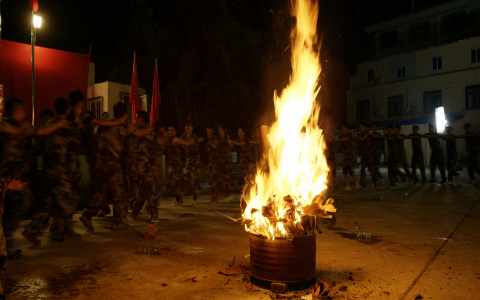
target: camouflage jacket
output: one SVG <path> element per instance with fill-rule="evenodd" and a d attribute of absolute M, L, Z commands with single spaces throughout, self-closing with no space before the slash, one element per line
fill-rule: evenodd
<path fill-rule="evenodd" d="M 399 134 L 398 137 L 395 134 L 395 140 L 397 144 L 397 149 L 400 153 L 405 152 L 404 142 L 405 140 L 405 135 L 403 134 Z M 400 137 L 402 137 L 403 138 L 398 138 Z"/>
<path fill-rule="evenodd" d="M 416 137 L 420 137 L 420 138 L 413 138 L 411 139 L 413 154 L 420 154 L 420 152 L 423 156 L 423 150 L 421 142 L 421 136 L 421 135 L 417 133 L 418 134 L 409 134 L 409 136 Z"/>
<path fill-rule="evenodd" d="M 150 154 L 149 160 L 151 165 L 160 166 L 162 166 L 162 158 L 165 148 L 165 143 L 168 137 L 169 136 L 163 136 L 163 132 L 155 132 L 153 142 L 151 143 Z M 158 144 L 161 143 L 163 144 Z"/>
<path fill-rule="evenodd" d="M 37 133 L 38 127 L 33 126 L 29 126 L 22 130 L 21 134 L 17 135 L 13 135 L 1 132 L 0 133 L 0 143 L 1 147 L 0 156 L 0 174 L 7 169 L 9 164 L 16 162 L 23 162 L 32 165 L 32 153 L 33 149 L 32 144 L 32 137 Z M 1 122 L 5 122 L 15 127 L 20 127 L 20 123 L 9 119 L 5 119 Z"/>
<path fill-rule="evenodd" d="M 139 137 L 133 135 L 133 133 L 129 135 L 128 144 L 128 159 L 129 163 L 149 165 L 150 161 L 149 160 L 151 146 L 154 139 L 154 131 L 150 131 L 143 136 Z M 146 127 L 137 127 L 137 129 L 143 129 Z"/>
<path fill-rule="evenodd" d="M 442 152 L 442 147 L 439 134 L 435 132 L 436 133 L 428 133 L 427 135 L 433 136 L 428 138 L 428 141 L 431 148 L 432 152 Z"/>
<path fill-rule="evenodd" d="M 78 175 L 79 169 L 78 153 L 79 147 L 76 132 L 76 124 L 70 121 L 68 126 L 61 128 L 50 134 L 46 138 L 46 145 L 44 157 L 44 169 L 53 174 L 73 175 L 70 173 L 74 171 L 74 175 Z M 48 125 L 53 125 L 61 120 L 61 118 L 57 117 L 50 120 Z"/>
<path fill-rule="evenodd" d="M 329 159 L 334 160 L 336 156 L 335 148 L 337 143 L 336 139 L 332 136 L 327 137 L 327 135 L 325 135 L 324 138 L 325 143 L 324 154 L 328 160 Z"/>
<path fill-rule="evenodd" d="M 81 132 L 82 150 L 84 151 L 81 151 L 85 154 L 88 164 L 89 162 L 90 167 L 94 167 L 91 164 L 95 162 L 97 158 L 98 152 L 98 144 L 97 139 L 94 132 L 94 127 L 92 126 L 87 126 L 89 127 L 82 128 Z"/>
<path fill-rule="evenodd" d="M 390 138 L 394 138 L 392 139 L 387 139 L 387 143 L 389 155 L 396 155 L 396 154 L 398 151 L 398 145 L 394 134 L 393 133 L 391 134 L 386 134 L 383 136 Z"/>
<path fill-rule="evenodd" d="M 218 149 L 213 146 L 216 144 L 216 138 L 214 137 L 211 139 L 206 138 L 206 144 L 208 157 L 208 161 L 209 165 L 213 165 L 218 164 L 219 156 Z"/>
<path fill-rule="evenodd" d="M 222 164 L 227 164 L 232 162 L 231 152 L 230 145 L 228 142 L 228 141 L 225 137 L 224 139 L 218 138 L 217 142 L 219 157 L 219 162 Z"/>
<path fill-rule="evenodd" d="M 197 142 L 196 141 L 193 145 L 184 147 L 186 155 L 187 163 L 190 162 L 196 162 L 200 163 L 200 157 L 199 146 Z M 185 134 L 183 134 L 181 138 L 183 140 L 187 142 L 189 142 L 193 140 L 197 141 L 197 136 L 193 133 L 191 137 L 189 137 Z"/>
<path fill-rule="evenodd" d="M 446 139 L 446 145 L 447 155 L 449 159 L 456 159 L 457 155 L 456 140 L 456 138 L 448 138 L 450 139 Z"/>
<path fill-rule="evenodd" d="M 245 144 L 241 146 L 239 146 L 240 150 L 240 161 L 244 163 L 245 164 L 249 164 L 253 162 L 253 159 L 251 151 L 251 147 L 248 139 L 246 139 L 243 141 L 239 139 L 236 141 L 240 143 L 245 142 Z"/>
<path fill-rule="evenodd" d="M 127 123 L 108 127 L 104 127 L 103 126 L 98 138 L 99 157 L 111 158 L 119 160 L 123 159 L 122 158 L 122 154 L 128 153 L 128 146 L 127 142 L 129 137 L 137 130 L 129 123 Z"/>
<path fill-rule="evenodd" d="M 372 154 L 372 148 L 371 150 L 372 145 L 370 133 L 366 130 L 362 133 L 363 132 L 359 132 L 358 136 L 362 138 L 365 137 L 365 139 L 360 141 L 360 145 L 361 153 L 362 156 L 367 156 Z"/>
<path fill-rule="evenodd" d="M 370 134 L 371 140 L 371 144 L 372 154 L 375 155 L 379 155 L 382 151 L 382 145 L 383 139 L 381 135 L 377 133 L 372 133 Z"/>
<path fill-rule="evenodd" d="M 342 134 L 339 139 L 348 138 L 346 141 L 343 141 L 343 152 L 344 156 L 353 156 L 354 146 L 354 138 L 352 133 L 350 132 L 346 133 L 348 134 Z"/>
<path fill-rule="evenodd" d="M 471 134 L 467 134 L 468 137 L 466 139 L 468 146 L 469 151 L 474 152 L 480 152 L 480 137 L 477 133 L 473 132 L 469 133 Z"/>

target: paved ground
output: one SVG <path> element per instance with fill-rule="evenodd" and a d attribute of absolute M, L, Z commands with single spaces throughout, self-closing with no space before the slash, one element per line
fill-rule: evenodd
<path fill-rule="evenodd" d="M 120 231 L 110 231 L 108 220 L 94 220 L 95 232 L 86 232 L 81 223 L 77 221 L 76 230 L 83 235 L 81 240 L 62 243 L 51 240 L 47 229 L 41 238 L 42 246 L 31 246 L 20 237 L 22 228 L 18 230 L 11 244 L 24 250 L 21 260 L 10 260 L 3 281 L 9 299 L 250 299 L 271 299 L 268 291 L 257 287 L 248 292 L 241 276 L 223 276 L 219 272 L 229 273 L 226 268 L 235 255 L 237 264 L 249 261 L 243 256 L 249 253 L 249 239 L 242 226 L 214 212 L 214 209 L 234 217 L 240 217 L 239 202 L 209 204 L 208 196 L 203 196 L 198 205 L 188 205 L 191 199 L 186 199 L 186 206 L 175 208 L 171 199 L 164 200 L 160 206 L 159 235 L 156 240 L 145 240 L 142 236 L 149 226 L 147 222 L 131 222 L 131 228 Z M 423 187 L 410 187 L 405 185 L 391 189 L 384 187 L 374 190 L 337 191 L 330 194 L 336 201 L 337 221 L 335 226 L 324 225 L 323 234 L 317 236 L 317 277 L 334 285 L 329 295 L 334 299 L 414 299 L 413 295 L 420 294 L 426 299 L 478 299 L 480 291 L 480 221 L 480 189 L 467 184 L 466 172 L 462 171 L 460 181 L 451 187 L 432 183 Z M 353 222 L 358 222 L 363 230 L 370 230 L 375 237 L 370 240 L 355 240 Z M 139 246 L 151 246 L 160 248 L 161 256 L 135 254 Z M 143 212 L 142 216 L 148 220 L 148 214 Z"/>

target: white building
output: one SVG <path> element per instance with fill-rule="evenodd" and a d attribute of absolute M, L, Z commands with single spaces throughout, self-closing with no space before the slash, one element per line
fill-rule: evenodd
<path fill-rule="evenodd" d="M 109 112 L 109 116 L 113 118 L 113 106 L 118 102 L 122 102 L 127 105 L 128 113 L 128 119 L 131 120 L 132 106 L 129 102 L 130 89 L 131 85 L 122 84 L 109 81 L 95 84 L 95 64 L 90 62 L 87 95 L 87 109 L 93 112 L 96 118 L 100 118 L 103 112 Z M 147 96 L 145 93 L 145 89 L 140 88 L 139 91 L 142 107 L 143 110 L 148 111 L 147 104 Z"/>
<path fill-rule="evenodd" d="M 389 124 L 402 126 L 402 133 L 410 133 L 412 124 L 420 125 L 420 133 L 426 132 L 426 124 L 435 122 L 435 107 L 444 106 L 449 126 L 453 126 L 455 134 L 462 134 L 464 123 L 470 123 L 475 128 L 480 128 L 480 2 L 472 0 L 457 0 L 366 28 L 367 33 L 372 37 L 375 59 L 357 64 L 357 74 L 350 77 L 350 88 L 347 92 L 347 119 L 349 124 L 356 125 L 361 121 L 368 123 L 377 122 L 381 128 Z M 459 139 L 457 145 L 459 161 L 465 160 L 466 152 L 466 141 Z M 426 139 L 423 140 L 425 156 L 430 157 Z M 407 154 L 409 158 L 412 152 L 410 143 L 406 142 Z"/>

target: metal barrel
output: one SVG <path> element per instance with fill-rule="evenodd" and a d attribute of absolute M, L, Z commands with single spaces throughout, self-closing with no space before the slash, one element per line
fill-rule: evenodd
<path fill-rule="evenodd" d="M 249 234 L 250 238 L 250 272 L 253 277 L 266 281 L 292 283 L 298 283 L 308 281 L 316 276 L 316 239 L 315 235 L 296 237 L 291 241 L 281 238 L 275 238 L 275 240 L 269 240 L 260 235 Z"/>

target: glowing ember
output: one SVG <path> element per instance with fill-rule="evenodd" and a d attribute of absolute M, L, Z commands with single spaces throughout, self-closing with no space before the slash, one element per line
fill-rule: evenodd
<path fill-rule="evenodd" d="M 301 223 L 302 216 L 313 216 L 330 217 L 336 210 L 333 205 L 333 198 L 325 202 L 320 193 L 325 190 L 328 169 L 323 151 L 324 143 L 322 132 L 318 125 L 320 105 L 316 99 L 320 88 L 318 80 L 321 70 L 318 54 L 313 47 L 317 45 L 316 25 L 318 14 L 318 3 L 311 1 L 299 0 L 292 3 L 292 14 L 296 16 L 296 24 L 291 33 L 292 71 L 289 85 L 278 95 L 274 94 L 275 109 L 277 120 L 270 128 L 262 127 L 262 138 L 264 145 L 263 161 L 257 166 L 256 176 L 245 187 L 242 203 L 243 223 L 247 231 L 265 236 L 271 239 L 278 237 L 292 238 L 297 234 L 305 234 Z"/>

